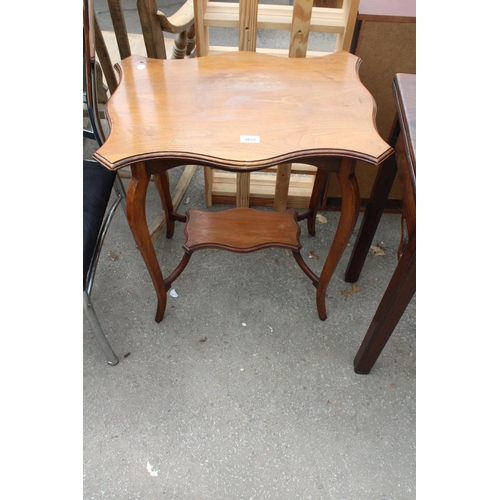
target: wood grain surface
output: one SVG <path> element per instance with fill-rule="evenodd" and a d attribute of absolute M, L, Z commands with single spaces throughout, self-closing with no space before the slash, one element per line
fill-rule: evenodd
<path fill-rule="evenodd" d="M 238 52 L 187 60 L 156 60 L 132 55 L 117 65 L 121 78 L 119 87 L 108 104 L 106 111 L 111 129 L 109 139 L 94 156 L 109 168 L 115 169 L 141 161 L 156 159 L 176 159 L 189 163 L 212 166 L 235 171 L 251 171 L 303 158 L 341 156 L 361 159 L 377 165 L 393 151 L 380 137 L 374 125 L 376 106 L 372 96 L 361 83 L 358 77 L 359 58 L 346 52 L 340 52 L 320 58 L 282 58 L 247 52 Z"/>

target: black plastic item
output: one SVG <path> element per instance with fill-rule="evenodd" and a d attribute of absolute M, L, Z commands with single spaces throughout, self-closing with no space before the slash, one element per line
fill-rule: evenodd
<path fill-rule="evenodd" d="M 86 287 L 87 275 L 89 271 L 89 267 L 95 250 L 100 230 L 113 187 L 116 173 L 107 169 L 96 161 L 90 160 L 83 160 L 83 274 L 84 290 Z"/>

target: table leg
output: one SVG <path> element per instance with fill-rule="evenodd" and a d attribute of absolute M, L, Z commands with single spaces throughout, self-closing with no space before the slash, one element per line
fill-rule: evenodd
<path fill-rule="evenodd" d="M 154 175 L 155 184 L 159 193 L 165 215 L 167 228 L 166 233 L 166 237 L 170 238 L 173 236 L 175 228 L 175 221 L 172 216 L 173 210 L 173 206 L 171 197 L 170 192 L 170 186 L 169 177 L 167 172 L 163 172 Z"/>
<path fill-rule="evenodd" d="M 146 198 L 150 177 L 144 162 L 140 162 L 131 166 L 132 175 L 127 192 L 127 216 L 130 228 L 153 282 L 157 295 L 157 310 L 155 318 L 156 322 L 160 322 L 163 318 L 167 300 L 166 290 L 163 280 L 162 274 L 148 229 L 146 217 Z"/>
<path fill-rule="evenodd" d="M 354 283 L 358 281 L 363 266 L 367 256 L 378 226 L 397 172 L 397 167 L 394 154 L 380 166 L 369 201 L 366 208 L 363 218 L 347 268 L 345 275 L 345 282 Z"/>
<path fill-rule="evenodd" d="M 316 174 L 310 201 L 309 210 L 307 214 L 307 224 L 308 232 L 311 236 L 315 236 L 316 232 L 315 225 L 317 212 L 319 208 L 320 203 L 323 198 L 326 188 L 328 181 L 329 176 L 328 171 L 318 168 Z"/>
<path fill-rule="evenodd" d="M 416 290 L 416 234 L 413 232 L 385 293 L 373 318 L 369 328 L 354 360 L 354 371 L 359 374 L 368 374 L 385 346 Z"/>
<path fill-rule="evenodd" d="M 338 174 L 342 200 L 341 214 L 337 230 L 319 280 L 317 287 L 316 300 L 319 317 L 323 321 L 327 318 L 325 301 L 326 295 L 326 289 L 351 236 L 359 214 L 360 206 L 360 197 L 359 190 L 356 178 L 354 174 L 355 160 L 343 157 Z"/>

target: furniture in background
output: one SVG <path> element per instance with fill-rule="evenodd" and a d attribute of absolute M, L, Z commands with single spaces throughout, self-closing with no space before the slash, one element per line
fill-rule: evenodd
<path fill-rule="evenodd" d="M 163 200 L 169 198 L 168 185 L 162 180 L 169 169 L 189 163 L 241 173 L 263 170 L 271 166 L 296 162 L 311 164 L 318 168 L 308 208 L 303 214 L 276 212 L 272 223 L 262 223 L 261 218 L 266 216 L 244 206 L 224 214 L 180 216 L 167 203 L 163 203 L 169 230 L 173 232 L 175 221 L 186 222 L 187 241 L 184 247 L 187 255 L 198 248 L 216 247 L 234 251 L 246 252 L 274 246 L 291 247 L 299 264 L 316 289 L 316 303 L 320 319 L 326 319 L 326 289 L 351 235 L 359 213 L 359 193 L 354 172 L 355 161 L 361 159 L 378 165 L 393 153 L 392 149 L 377 133 L 373 119 L 375 103 L 372 96 L 360 82 L 357 72 L 359 58 L 345 51 L 318 58 L 283 58 L 243 51 L 181 61 L 151 59 L 134 56 L 120 62 L 121 83 L 109 102 L 107 112 L 113 123 L 113 133 L 93 157 L 114 171 L 130 165 L 133 174 L 127 191 L 127 212 L 129 224 L 152 279 L 157 296 L 156 322 L 161 322 L 165 311 L 168 290 L 187 262 L 183 262 L 170 277 L 163 277 L 146 221 L 145 200 L 151 175 L 157 175 Z M 338 176 L 343 200 L 339 224 L 320 276 L 316 276 L 297 255 L 300 249 L 298 220 L 307 220 L 308 234 L 315 235 L 316 214 L 326 186 L 328 174 L 333 172 Z M 334 94 L 336 99 L 323 99 L 326 92 Z M 240 235 L 236 242 L 230 239 L 233 234 Z"/>
<path fill-rule="evenodd" d="M 399 262 L 356 356 L 354 361 L 355 373 L 368 374 L 390 337 L 416 290 L 416 75 L 398 74 L 394 76 L 393 87 L 394 97 L 399 120 L 400 130 L 396 145 L 396 169 L 393 162 L 385 161 L 380 168 L 373 192 L 364 215 L 361 227 L 344 278 L 349 282 L 357 282 L 385 205 L 397 171 L 403 194 L 403 214 L 408 233 L 407 239 L 403 238 L 398 257 Z"/>
<path fill-rule="evenodd" d="M 198 57 L 231 51 L 251 51 L 287 57 L 315 57 L 342 50 L 349 50 L 353 33 L 359 0 L 329 0 L 330 5 L 341 6 L 334 8 L 328 8 L 313 6 L 313 0 L 296 0 L 279 5 L 279 0 L 269 4 L 261 4 L 256 0 L 239 0 L 239 2 L 222 2 L 203 0 L 194 0 L 196 35 L 196 52 Z M 261 206 L 273 206 L 275 210 L 282 211 L 288 207 L 308 208 L 313 185 L 316 167 L 305 164 L 295 163 L 273 166 L 266 170 L 266 174 L 224 172 L 215 169 L 205 168 L 205 185 L 206 203 L 209 207 L 215 204 L 234 204 L 238 207 Z M 289 33 L 289 40 L 286 48 L 262 48 L 257 45 L 258 30 L 275 30 Z M 217 28 L 232 28 L 238 30 L 234 46 L 214 46 L 210 39 L 210 31 Z M 330 45 L 324 52 L 308 50 L 309 35 L 313 33 L 331 34 Z M 324 97 L 328 98 L 328 90 Z M 310 92 L 311 88 L 303 91 Z"/>
<path fill-rule="evenodd" d="M 359 74 L 361 81 L 373 96 L 377 104 L 376 124 L 379 132 L 384 140 L 393 146 L 398 133 L 394 129 L 397 119 L 392 90 L 392 80 L 396 73 L 416 74 L 416 0 L 360 0 L 354 33 L 350 51 L 362 59 Z M 359 160 L 356 170 L 360 192 L 362 209 L 370 197 L 377 173 L 377 168 Z M 340 188 L 335 177 L 331 176 L 324 207 L 336 209 L 340 207 Z M 387 199 L 386 210 L 400 212 L 402 205 L 402 196 L 400 183 L 397 178 Z"/>

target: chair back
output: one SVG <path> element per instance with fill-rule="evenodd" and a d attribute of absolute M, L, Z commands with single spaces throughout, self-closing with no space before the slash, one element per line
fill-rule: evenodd
<path fill-rule="evenodd" d="M 96 34 L 96 28 L 94 12 L 94 4 L 93 0 L 83 0 L 83 10 L 84 18 L 83 22 L 84 54 L 84 93 L 88 116 L 91 126 L 92 136 L 100 146 L 104 143 L 105 137 L 99 114 L 99 98 L 102 87 L 101 70 L 96 58 L 96 46 L 95 42 Z"/>

